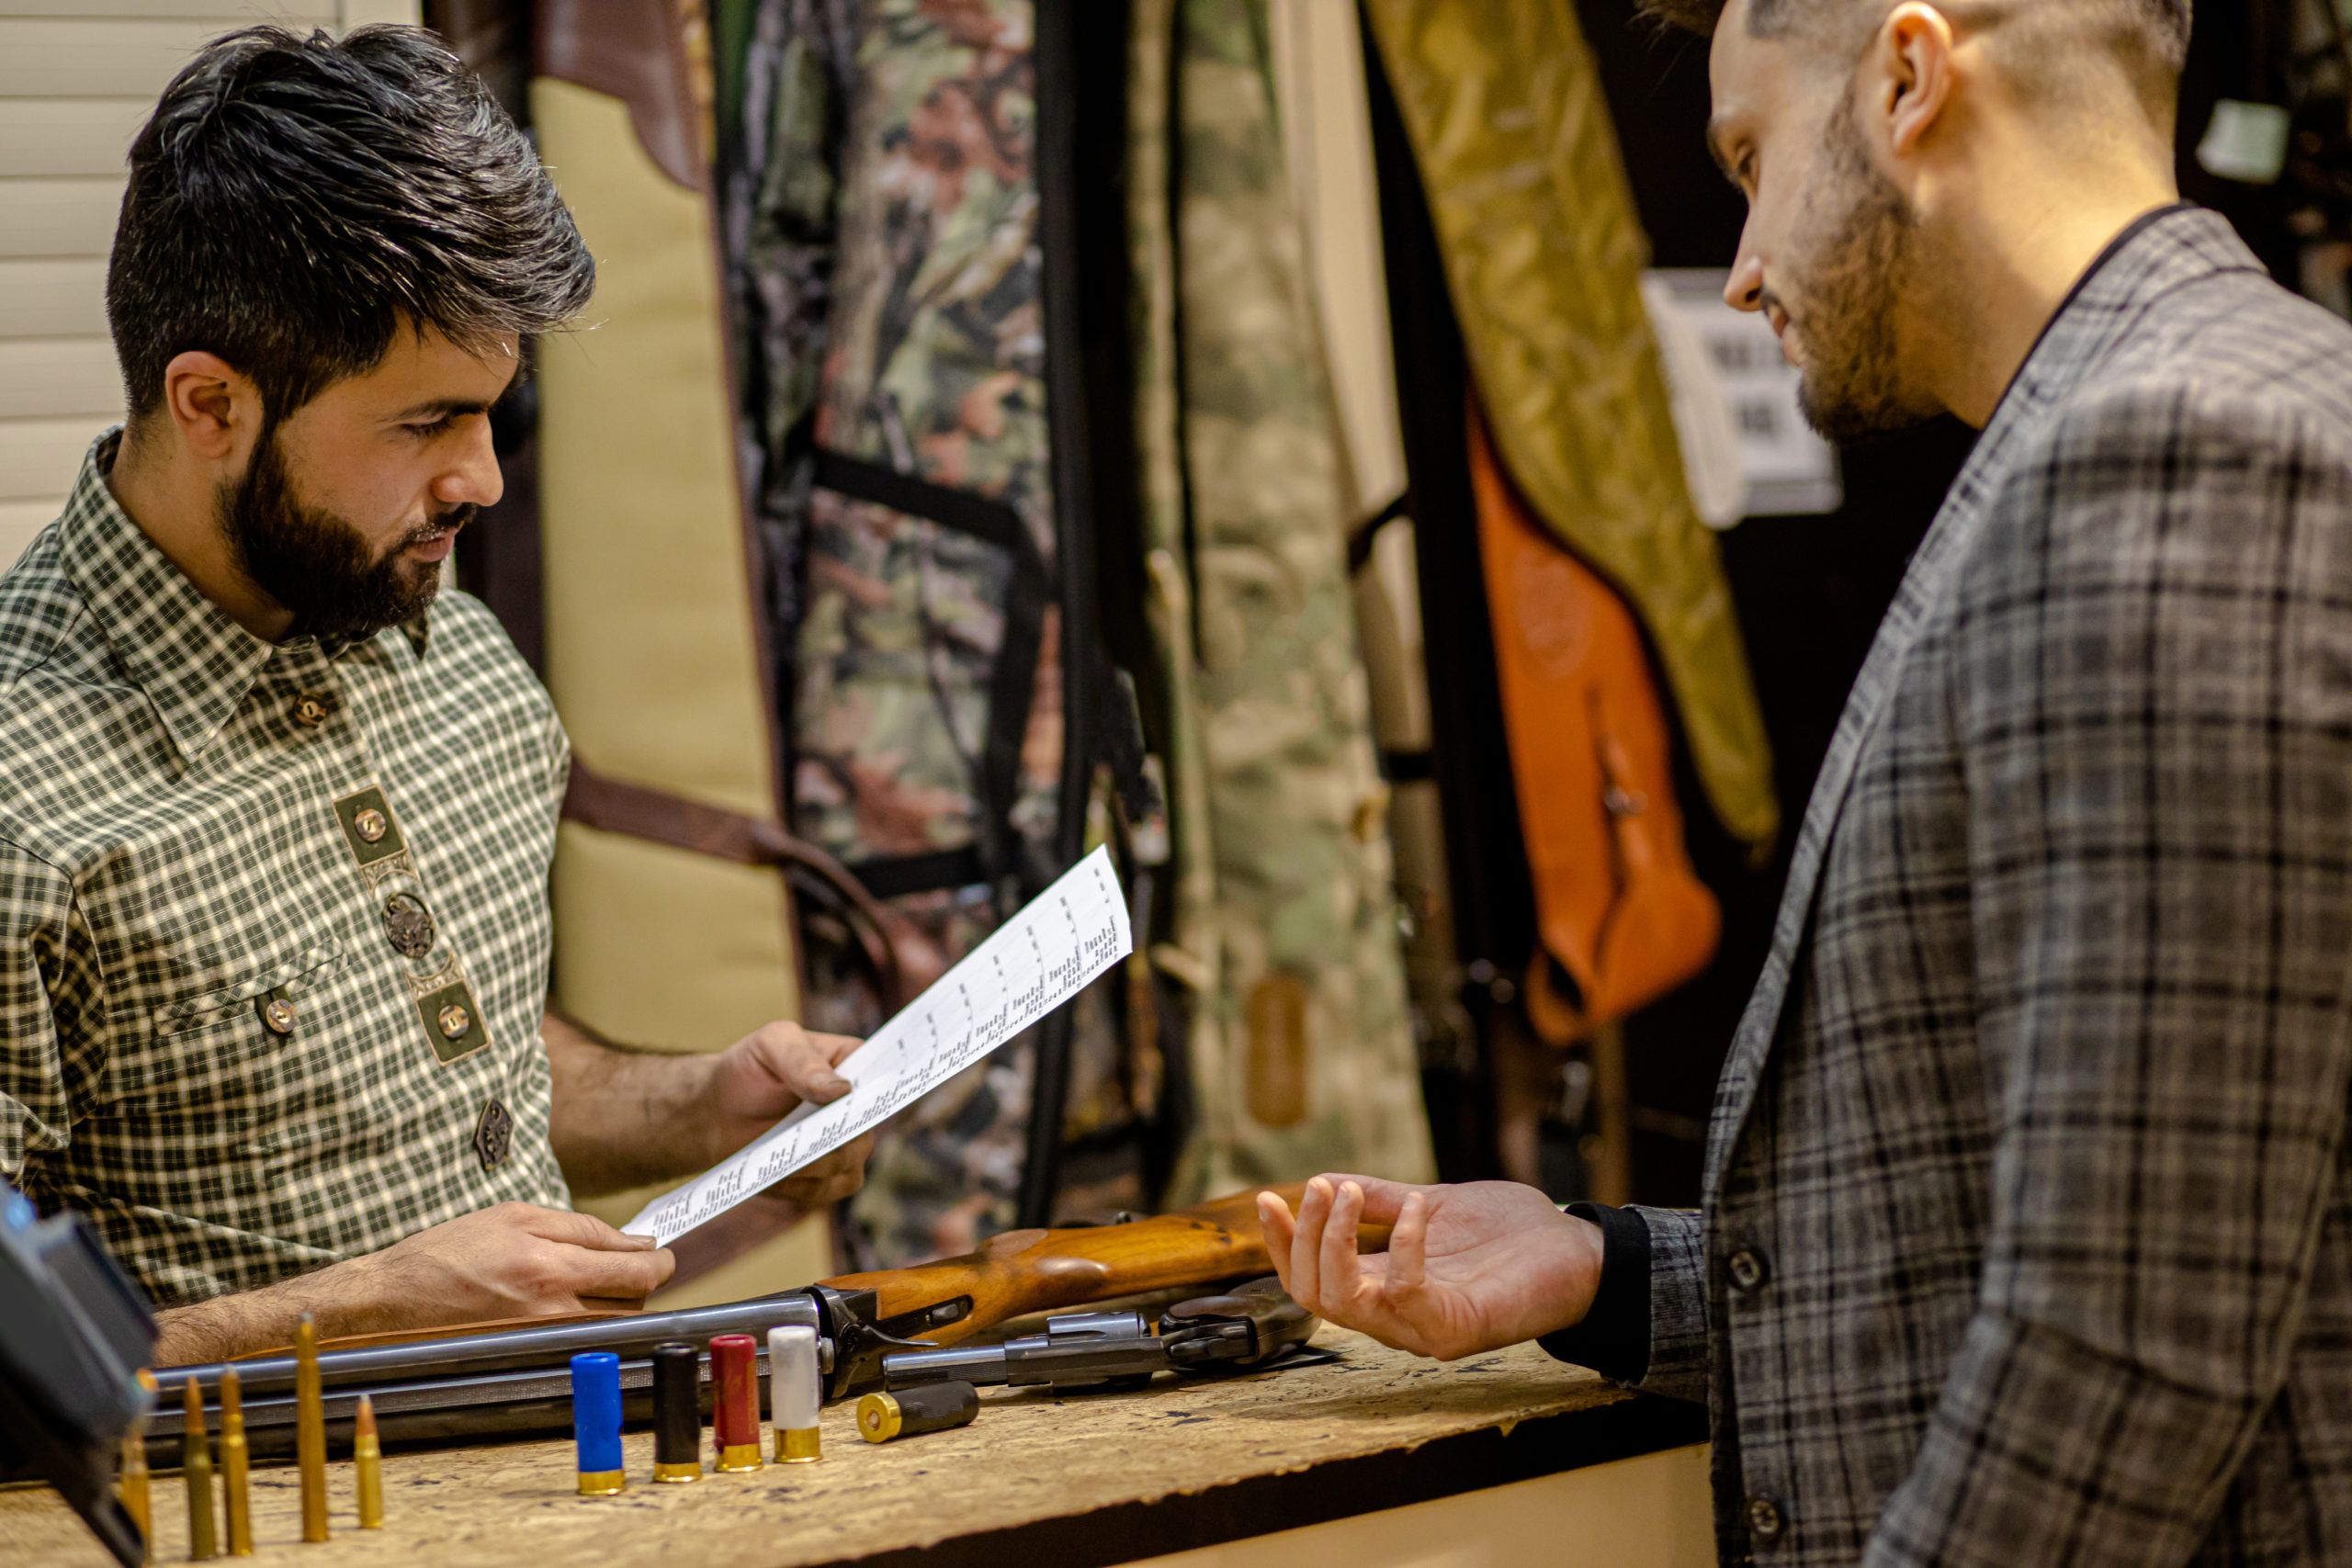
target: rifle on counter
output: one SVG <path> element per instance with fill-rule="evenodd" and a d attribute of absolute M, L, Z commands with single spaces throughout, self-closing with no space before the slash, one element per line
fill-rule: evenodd
<path fill-rule="evenodd" d="M 1271 1270 L 1251 1190 L 1176 1213 L 1093 1227 L 1004 1232 L 973 1253 L 904 1269 L 851 1275 L 743 1302 L 669 1312 L 605 1311 L 325 1341 L 318 1359 L 331 1442 L 348 1442 L 360 1394 L 370 1395 L 383 1444 L 414 1447 L 568 1432 L 571 1422 L 570 1357 L 586 1350 L 619 1355 L 625 1418 L 633 1423 L 651 1418 L 650 1350 L 658 1344 L 741 1332 L 754 1337 L 763 1382 L 767 1329 L 795 1324 L 816 1329 L 828 1401 L 883 1387 L 885 1357 L 938 1350 L 1012 1318 L 1159 1290 L 1249 1279 Z M 291 1456 L 295 1444 L 294 1357 L 274 1352 L 237 1360 L 249 1452 L 256 1459 Z M 149 1425 L 151 1463 L 175 1464 L 182 1416 L 167 1399 Z M 166 1392 L 193 1377 L 214 1409 L 222 1363 L 157 1370 Z M 1368 1252 L 1385 1247 L 1387 1226 L 1362 1226 L 1358 1245 Z M 1295 1206 L 1304 1187 L 1273 1188 Z"/>

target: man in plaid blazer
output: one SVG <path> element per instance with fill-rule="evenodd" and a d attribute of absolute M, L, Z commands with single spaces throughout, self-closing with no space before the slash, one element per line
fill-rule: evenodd
<path fill-rule="evenodd" d="M 1712 1404 L 1718 1539 L 1725 1562 L 2024 1565 L 2352 1563 L 2352 1194 L 2344 1132 L 2352 1070 L 2352 329 L 2274 285 L 2222 220 L 2173 201 L 2170 106 L 2188 17 L 2177 0 L 2047 0 L 2003 8 L 1862 0 L 1739 0 L 1675 11 L 1713 30 L 1714 144 L 1752 202 L 1731 294 L 1782 331 L 1816 423 L 1841 435 L 1949 408 L 1984 432 L 1908 571 L 1855 686 L 1803 823 L 1772 947 L 1724 1070 L 1713 1116 L 1703 1213 L 1550 1206 L 1508 1183 L 1414 1190 L 1363 1178 L 1318 1178 L 1297 1215 L 1263 1199 L 1277 1259 L 1302 1303 L 1393 1343 L 1446 1358 L 1528 1337 L 1637 1387 Z M 1352 1225 L 1361 1216 L 1397 1223 L 1386 1258 L 1358 1259 Z"/>

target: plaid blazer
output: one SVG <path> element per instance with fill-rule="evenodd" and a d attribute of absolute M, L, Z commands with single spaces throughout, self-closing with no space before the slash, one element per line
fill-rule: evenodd
<path fill-rule="evenodd" d="M 1653 1210 L 1650 1389 L 1713 1404 L 1719 1536 L 1726 1561 L 1964 1566 L 2352 1563 L 2352 1201 L 2344 1135 L 2352 1066 L 2352 328 L 2273 285 L 2219 216 L 2178 207 L 2143 219 L 2085 278 L 2027 360 L 1916 555 L 1852 692 L 1803 823 L 1770 957 L 1734 1043 L 1713 1113 L 1703 1216 Z"/>

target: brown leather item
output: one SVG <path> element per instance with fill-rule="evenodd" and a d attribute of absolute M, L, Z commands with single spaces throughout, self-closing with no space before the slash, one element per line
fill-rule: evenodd
<path fill-rule="evenodd" d="M 1307 1112 L 1308 1052 L 1306 1020 L 1309 989 L 1297 975 L 1279 971 L 1265 977 L 1252 990 L 1245 1005 L 1248 1032 L 1247 1101 L 1250 1117 L 1263 1127 L 1293 1127 L 1305 1120 Z"/>
<path fill-rule="evenodd" d="M 1690 868 L 1670 772 L 1668 728 L 1638 627 L 1618 595 L 1536 522 L 1499 466 L 1474 396 L 1469 412 L 1470 465 L 1500 692 L 1521 824 L 1533 882 L 1539 943 L 1526 974 L 1525 1002 L 1530 1021 L 1548 1043 L 1566 1045 L 1640 1008 L 1696 976 L 1713 957 L 1722 927 L 1718 903 Z"/>
<path fill-rule="evenodd" d="M 706 161 L 695 141 L 692 90 L 677 51 L 672 47 L 670 20 L 657 0 L 541 0 L 535 28 L 534 74 L 571 83 L 617 99 L 628 107 L 631 124 L 647 155 L 667 176 L 688 190 L 704 191 L 708 184 Z"/>
<path fill-rule="evenodd" d="M 891 915 L 839 861 L 819 847 L 791 834 L 777 824 L 693 800 L 665 791 L 621 783 L 595 773 L 574 757 L 561 815 L 584 826 L 744 864 L 801 872 L 822 886 L 855 935 L 872 968 L 885 1010 L 893 1012 L 911 999 Z"/>

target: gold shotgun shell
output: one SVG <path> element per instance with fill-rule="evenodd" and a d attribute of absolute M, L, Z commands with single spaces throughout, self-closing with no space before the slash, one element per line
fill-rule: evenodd
<path fill-rule="evenodd" d="M 897 1393 L 876 1392 L 863 1395 L 856 1408 L 856 1424 L 861 1437 L 870 1443 L 885 1443 L 898 1438 L 952 1429 L 969 1424 L 978 1415 L 978 1402 L 976 1388 L 961 1381 L 919 1386 Z"/>
<path fill-rule="evenodd" d="M 223 1490 L 228 1553 L 236 1556 L 254 1555 L 250 1514 L 249 1450 L 242 1408 L 241 1380 L 234 1367 L 222 1371 L 220 1387 L 221 1430 L 220 1444 L 220 1470 Z"/>
<path fill-rule="evenodd" d="M 822 1457 L 820 1427 L 777 1428 L 775 1432 L 776 1457 L 779 1462 L 795 1464 L 819 1461 Z"/>
<path fill-rule="evenodd" d="M 861 1437 L 870 1443 L 884 1443 L 898 1436 L 903 1422 L 899 1400 L 889 1393 L 877 1392 L 865 1394 L 856 1406 L 856 1425 Z"/>
<path fill-rule="evenodd" d="M 694 1462 L 655 1463 L 653 1480 L 662 1483 L 685 1483 L 699 1481 L 702 1472 L 699 1460 Z"/>
<path fill-rule="evenodd" d="M 608 1495 L 622 1493 L 626 1488 L 626 1472 L 621 1470 L 604 1472 L 578 1472 L 578 1491 L 582 1495 Z"/>
<path fill-rule="evenodd" d="M 715 1469 L 719 1472 L 737 1473 L 757 1471 L 763 1467 L 759 1443 L 725 1445 L 720 1448 Z"/>

